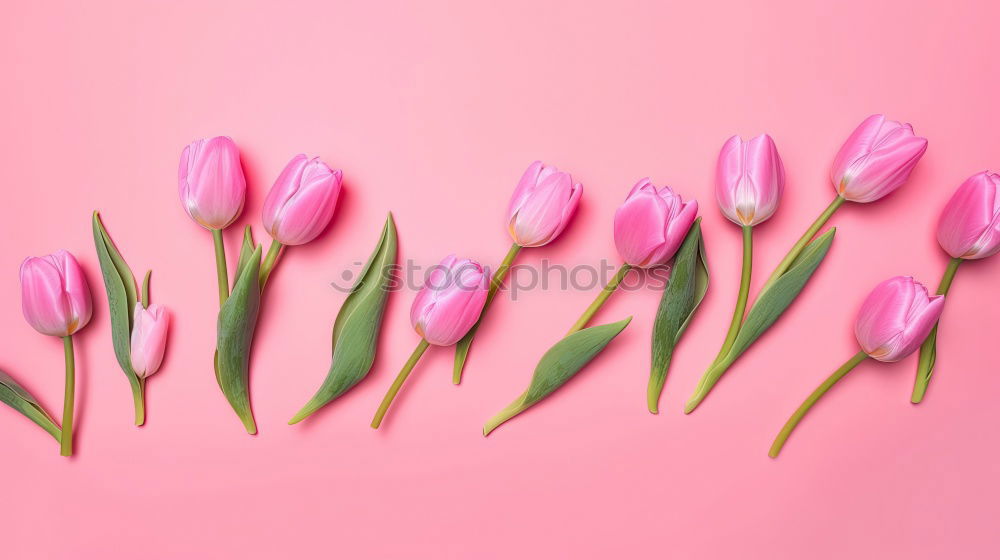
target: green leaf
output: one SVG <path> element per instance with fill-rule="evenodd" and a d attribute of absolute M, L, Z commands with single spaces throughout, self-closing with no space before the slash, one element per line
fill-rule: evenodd
<path fill-rule="evenodd" d="M 686 413 L 693 411 L 728 369 L 780 316 L 791 304 L 800 293 L 828 252 L 834 238 L 836 228 L 832 228 L 808 244 L 783 275 L 778 278 L 772 285 L 760 294 L 750 310 L 729 353 L 720 361 L 703 374 L 695 393 L 688 402 L 685 408 Z"/>
<path fill-rule="evenodd" d="M 536 367 L 531 383 L 526 391 L 507 407 L 486 423 L 483 431 L 485 436 L 503 423 L 537 403 L 563 385 L 577 373 L 600 352 L 630 323 L 631 316 L 621 321 L 614 323 L 587 328 L 569 335 L 558 342 L 545 353 Z"/>
<path fill-rule="evenodd" d="M 702 218 L 698 218 L 690 230 L 675 257 L 668 283 L 663 292 L 654 323 L 652 333 L 651 370 L 647 393 L 647 405 L 651 413 L 658 413 L 658 403 L 664 384 L 674 349 L 706 294 L 709 283 L 709 273 L 700 223 Z"/>
<path fill-rule="evenodd" d="M 135 412 L 137 425 L 141 425 L 145 416 L 142 404 L 142 388 L 140 380 L 132 368 L 130 353 L 130 336 L 132 324 L 132 314 L 138 299 L 134 276 L 115 246 L 103 225 L 99 213 L 95 211 L 92 218 L 92 227 L 96 250 L 108 299 L 113 346 L 116 358 L 130 384 L 136 408 Z"/>
<path fill-rule="evenodd" d="M 41 427 L 58 441 L 60 440 L 61 430 L 52 418 L 31 394 L 21 386 L 8 374 L 0 370 L 0 401 L 8 405 Z"/>
<path fill-rule="evenodd" d="M 316 393 L 304 407 L 288 423 L 298 423 L 347 391 L 363 379 L 370 370 L 375 358 L 379 333 L 396 263 L 397 247 L 397 233 L 391 213 L 387 219 L 377 245 L 363 268 L 336 318 L 333 329 L 333 352 L 332 363 L 325 379 Z"/>
<path fill-rule="evenodd" d="M 216 375 L 223 393 L 234 410 L 243 423 L 248 433 L 255 434 L 257 430 L 251 409 L 248 386 L 249 370 L 249 356 L 260 304 L 259 273 L 262 250 L 261 246 L 257 246 L 242 271 L 232 293 L 220 310 L 218 315 L 217 334 Z"/>
<path fill-rule="evenodd" d="M 255 247 L 252 234 L 251 226 L 247 225 L 245 229 L 237 266 L 233 282 L 234 288 L 239 279 L 241 273 L 249 261 L 254 251 Z"/>

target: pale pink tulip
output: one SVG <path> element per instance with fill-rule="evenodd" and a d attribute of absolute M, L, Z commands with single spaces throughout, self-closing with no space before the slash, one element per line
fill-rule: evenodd
<path fill-rule="evenodd" d="M 930 296 L 926 288 L 911 277 L 897 276 L 881 283 L 871 292 L 862 305 L 857 318 L 855 329 L 856 337 L 861 347 L 870 357 L 883 362 L 894 362 L 904 358 L 919 348 L 939 319 L 944 305 L 944 296 L 938 295 Z"/>
<path fill-rule="evenodd" d="M 581 183 L 574 184 L 570 174 L 536 161 L 529 166 L 516 187 L 509 204 L 507 214 L 508 229 L 512 238 L 518 245 L 526 247 L 535 247 L 544 245 L 554 240 L 563 230 L 576 212 L 583 188 Z"/>
<path fill-rule="evenodd" d="M 263 224 L 273 239 L 285 245 L 300 245 L 312 241 L 325 229 L 332 219 L 341 188 L 342 174 L 341 170 L 333 170 L 318 158 L 309 159 L 305 154 L 298 154 L 288 163 L 277 179 L 265 200 L 263 208 Z"/>
<path fill-rule="evenodd" d="M 743 226 L 754 226 L 770 218 L 776 210 L 782 194 L 785 182 L 785 174 L 782 162 L 773 141 L 769 135 L 763 134 L 746 141 L 739 136 L 733 136 L 724 144 L 718 159 L 716 171 L 716 194 L 718 203 L 723 213 L 730 221 Z"/>
<path fill-rule="evenodd" d="M 135 304 L 131 337 L 131 359 L 133 370 L 140 378 L 144 378 L 156 372 L 160 367 L 166 346 L 169 318 L 166 308 L 156 304 L 150 304 L 148 308 L 143 308 L 141 304 Z"/>
<path fill-rule="evenodd" d="M 220 136 L 212 138 L 198 140 L 185 147 L 181 156 L 179 170 L 179 193 L 184 208 L 191 218 L 204 227 L 210 229 L 223 229 L 233 223 L 242 212 L 245 199 L 246 184 L 240 161 L 239 150 L 230 137 Z"/>
<path fill-rule="evenodd" d="M 63 249 L 53 254 L 42 257 L 29 257 L 22 264 L 20 270 L 20 280 L 22 291 L 22 309 L 24 317 L 30 325 L 42 334 L 61 337 L 70 336 L 82 328 L 89 322 L 92 312 L 91 294 L 85 275 L 73 255 Z"/>
<path fill-rule="evenodd" d="M 908 178 L 911 172 L 927 148 L 927 139 L 915 135 L 911 125 L 888 120 L 884 115 L 871 115 L 857 127 L 841 148 L 834 160 L 831 172 L 831 178 L 839 194 L 846 200 L 865 203 L 880 199 L 900 187 Z"/>
<path fill-rule="evenodd" d="M 940 245 L 951 257 L 971 260 L 985 258 L 1000 252 L 1000 175 L 985 170 L 969 178 L 960 186 L 946 205 L 941 215 L 938 226 L 937 237 Z"/>
<path fill-rule="evenodd" d="M 653 267 L 665 264 L 673 257 L 694 221 L 698 210 L 697 202 L 693 200 L 685 202 L 667 186 L 659 189 L 645 177 L 634 186 L 623 205 L 616 211 L 614 219 L 614 238 L 619 255 L 630 265 L 643 268 Z"/>
<path fill-rule="evenodd" d="M 490 282 L 490 276 L 479 263 L 466 259 L 458 259 L 453 255 L 449 255 L 430 271 L 425 284 L 415 299 L 411 308 L 410 316 L 411 322 L 416 331 L 429 343 L 440 346 L 448 346 L 457 343 L 478 320 L 485 303 Z"/>

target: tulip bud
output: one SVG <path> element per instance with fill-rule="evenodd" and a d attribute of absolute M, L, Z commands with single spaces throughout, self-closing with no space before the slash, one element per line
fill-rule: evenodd
<path fill-rule="evenodd" d="M 430 271 L 426 283 L 415 299 L 411 308 L 410 317 L 412 325 L 421 337 L 431 344 L 442 346 L 449 346 L 459 341 L 477 321 L 485 304 L 490 282 L 490 276 L 479 263 L 466 259 L 457 259 L 454 255 L 450 255 Z"/>
<path fill-rule="evenodd" d="M 673 257 L 696 218 L 698 207 L 696 200 L 685 202 L 667 186 L 659 190 L 646 178 L 639 181 L 628 195 L 624 204 L 616 211 L 614 219 L 614 238 L 619 255 L 630 265 L 643 268 L 649 268 L 665 264 Z"/>
<path fill-rule="evenodd" d="M 298 154 L 288 163 L 277 179 L 265 200 L 263 210 L 263 225 L 274 240 L 286 245 L 300 245 L 312 241 L 323 231 L 332 219 L 341 187 L 342 171 L 333 170 L 317 158 L 309 159 L 305 154 Z"/>
<path fill-rule="evenodd" d="M 76 259 L 68 251 L 60 250 L 53 254 L 42 257 L 29 257 L 22 264 L 20 270 L 20 279 L 22 291 L 22 311 L 27 322 L 40 333 L 58 337 L 70 336 L 82 328 L 89 322 L 92 312 L 91 296 L 86 278 Z"/>
<path fill-rule="evenodd" d="M 901 360 L 916 350 L 927 337 L 943 311 L 944 297 L 940 295 L 930 296 L 927 289 L 911 277 L 897 276 L 881 283 L 868 295 L 859 312 L 855 328 L 856 337 L 863 351 L 870 357 L 883 362 L 893 362 Z"/>
<path fill-rule="evenodd" d="M 169 319 L 166 308 L 156 304 L 150 304 L 148 308 L 143 308 L 141 304 L 135 304 L 131 337 L 131 361 L 133 370 L 139 378 L 144 378 L 156 372 L 160 367 L 166 345 Z"/>
<path fill-rule="evenodd" d="M 774 143 L 770 136 L 763 134 L 744 142 L 740 136 L 733 136 L 724 144 L 718 159 L 716 171 L 716 196 L 722 212 L 730 221 L 743 226 L 753 226 L 768 220 L 775 212 L 783 192 L 785 177 L 783 165 Z"/>
<path fill-rule="evenodd" d="M 544 166 L 542 162 L 536 160 L 524 173 L 513 194 L 508 207 L 507 216 L 508 228 L 511 236 L 518 245 L 526 247 L 538 247 L 553 241 L 563 230 L 576 212 L 583 187 L 580 183 L 573 184 L 571 175 L 550 166 Z"/>
<path fill-rule="evenodd" d="M 969 178 L 960 186 L 946 205 L 941 215 L 938 227 L 937 237 L 940 245 L 951 257 L 971 260 L 985 258 L 1000 252 L 1000 175 L 985 170 Z"/>
<path fill-rule="evenodd" d="M 831 178 L 840 196 L 849 201 L 865 203 L 877 200 L 887 195 L 905 183 L 914 167 L 926 150 L 928 140 L 915 135 L 911 125 L 888 120 L 884 115 L 872 115 L 860 124 L 843 145 L 835 158 L 831 173 Z"/>
<path fill-rule="evenodd" d="M 185 147 L 181 156 L 179 171 L 179 193 L 184 208 L 191 218 L 204 227 L 210 229 L 224 229 L 235 221 L 242 211 L 245 199 L 246 184 L 240 161 L 239 149 L 229 137 L 220 136 L 212 138 L 198 140 Z"/>

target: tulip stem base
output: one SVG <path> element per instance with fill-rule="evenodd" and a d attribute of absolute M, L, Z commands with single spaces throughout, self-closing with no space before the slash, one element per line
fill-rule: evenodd
<path fill-rule="evenodd" d="M 940 319 L 934 326 L 921 346 L 918 361 L 918 366 L 911 398 L 912 403 L 917 404 L 922 401 L 926 393 L 936 360 L 936 340 Z M 947 267 L 937 290 L 937 294 L 946 295 L 950 289 L 959 266 L 964 260 L 960 258 L 952 258 Z"/>
<path fill-rule="evenodd" d="M 211 229 L 214 243 L 220 307 L 225 303 L 229 296 L 228 277 L 227 264 L 223 239 L 223 234 L 221 229 Z"/>
<path fill-rule="evenodd" d="M 263 289 L 269 277 L 275 266 L 283 245 L 279 242 L 273 239 L 272 242 L 261 266 L 259 280 L 261 291 Z"/>
<path fill-rule="evenodd" d="M 592 303 L 580 317 L 567 333 L 567 336 L 583 329 L 607 300 L 616 289 L 631 269 L 630 264 L 624 263 L 608 283 L 601 291 Z"/>
<path fill-rule="evenodd" d="M 773 458 L 777 457 L 791 433 L 809 410 L 823 395 L 848 373 L 868 357 L 863 350 L 853 356 L 832 374 L 815 390 L 808 397 L 793 414 L 786 423 L 775 439 L 769 451 L 768 455 Z"/>
<path fill-rule="evenodd" d="M 63 340 L 65 359 L 65 382 L 64 403 L 60 443 L 60 455 L 66 457 L 71 456 L 73 451 L 73 421 L 75 397 L 75 360 L 72 336 L 64 336 Z"/>
<path fill-rule="evenodd" d="M 453 384 L 460 384 L 465 362 L 474 337 L 499 289 L 502 285 L 515 259 L 523 247 L 514 242 L 501 263 L 493 274 L 485 303 L 478 320 L 463 338 L 456 346 L 456 357 L 453 370 Z"/>
<path fill-rule="evenodd" d="M 838 195 L 813 223 L 809 227 L 803 235 L 796 243 L 775 269 L 764 285 L 758 293 L 758 296 L 776 282 L 778 278 L 784 274 L 812 239 L 846 200 L 842 197 Z"/>
<path fill-rule="evenodd" d="M 372 429 L 378 429 L 383 419 L 397 394 L 413 369 L 430 344 L 426 340 L 422 339 L 416 347 L 407 361 L 388 390 L 375 415 L 371 424 Z"/>

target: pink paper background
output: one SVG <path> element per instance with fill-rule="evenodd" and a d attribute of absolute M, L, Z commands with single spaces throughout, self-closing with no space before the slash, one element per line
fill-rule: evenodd
<path fill-rule="evenodd" d="M 21 259 L 66 247 L 79 257 L 95 291 L 95 319 L 78 337 L 78 456 L 65 461 L 49 435 L 0 406 L 1 529 L 8 558 L 272 558 L 276 557 L 411 558 L 627 557 L 724 558 L 978 558 L 996 555 L 998 486 L 997 286 L 1000 258 L 962 267 L 944 316 L 938 371 L 924 405 L 909 404 L 915 356 L 897 364 L 864 363 L 813 410 L 776 462 L 765 455 L 772 438 L 795 407 L 835 366 L 855 352 L 851 323 L 860 300 L 877 281 L 907 273 L 935 287 L 947 260 L 932 236 L 939 210 L 961 179 L 1000 162 L 995 25 L 1000 9 L 994 2 L 787 1 L 759 3 L 540 2 L 125 2 L 7 3 L 0 26 L 3 216 L 0 222 L 0 366 L 24 382 L 55 414 L 61 409 L 62 363 L 59 341 L 36 334 L 21 318 L 17 272 Z M 570 171 L 586 185 L 580 213 L 561 239 L 547 248 L 523 252 L 519 263 L 595 264 L 615 257 L 611 215 L 634 181 L 646 175 L 702 202 L 713 286 L 675 358 L 658 417 L 644 410 L 651 322 L 659 294 L 650 290 L 616 295 L 598 316 L 600 323 L 635 315 L 632 324 L 591 366 L 547 401 L 483 439 L 480 426 L 525 388 L 537 360 L 594 297 L 596 289 L 532 291 L 494 306 L 458 389 L 450 383 L 451 351 L 431 349 L 379 433 L 367 425 L 388 384 L 417 341 L 407 319 L 412 291 L 392 295 L 376 366 L 368 379 L 310 421 L 291 428 L 284 423 L 315 390 L 330 364 L 330 327 L 344 296 L 328 285 L 371 251 L 387 210 L 396 213 L 402 257 L 427 266 L 450 251 L 496 264 L 510 245 L 501 216 L 521 170 L 536 157 Z M 755 288 L 833 194 L 827 169 L 842 139 L 873 111 L 911 122 L 931 145 L 908 185 L 880 203 L 846 206 L 833 220 L 840 228 L 832 251 L 801 299 L 720 384 L 701 409 L 686 418 L 680 410 L 721 341 L 736 293 L 740 232 L 716 211 L 711 186 L 715 154 L 729 134 L 771 133 L 787 166 L 788 186 L 780 212 L 757 233 Z M 316 242 L 285 253 L 267 295 L 253 363 L 252 394 L 261 435 L 248 437 L 216 388 L 211 368 L 216 302 L 211 238 L 184 215 L 176 196 L 177 157 L 192 138 L 230 134 L 241 147 L 250 190 L 243 223 L 257 224 L 264 193 L 289 157 L 303 150 L 345 170 L 345 192 L 333 226 Z M 89 228 L 96 208 L 136 273 L 153 267 L 153 300 L 173 308 L 173 334 L 165 367 L 148 383 L 148 426 L 134 428 L 129 388 L 112 355 L 105 299 Z M 226 233 L 232 262 L 240 233 Z"/>

